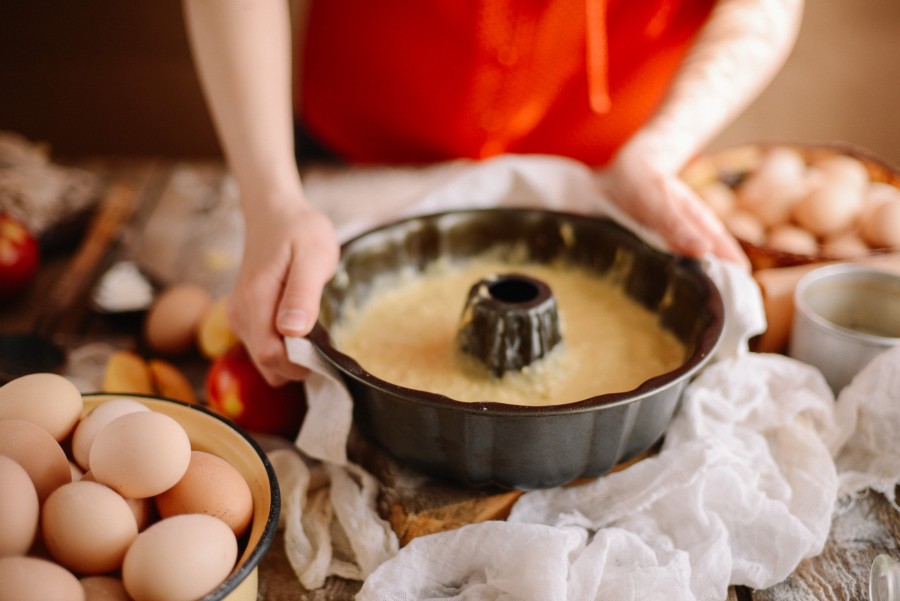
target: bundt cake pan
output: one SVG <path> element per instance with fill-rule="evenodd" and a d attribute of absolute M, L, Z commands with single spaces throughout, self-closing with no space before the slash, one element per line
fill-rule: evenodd
<path fill-rule="evenodd" d="M 403 463 L 429 474 L 451 478 L 471 486 L 494 485 L 523 489 L 554 487 L 579 478 L 596 477 L 650 449 L 664 434 L 689 379 L 711 358 L 723 332 L 723 305 L 718 290 L 696 262 L 655 250 L 630 232 L 607 219 L 534 209 L 475 209 L 408 218 L 370 231 L 344 244 L 337 273 L 323 292 L 320 318 L 309 337 L 320 353 L 340 371 L 355 401 L 355 420 L 363 433 Z M 561 260 L 615 277 L 629 296 L 659 314 L 661 324 L 686 344 L 687 356 L 678 368 L 648 380 L 631 391 L 594 396 L 575 403 L 537 407 L 490 403 L 460 402 L 438 394 L 402 387 L 375 377 L 333 345 L 328 328 L 340 320 L 344 308 L 364 301 L 378 278 L 393 272 L 424 269 L 437 260 L 474 258 L 487 252 L 508 252 L 510 260 L 545 263 Z"/>

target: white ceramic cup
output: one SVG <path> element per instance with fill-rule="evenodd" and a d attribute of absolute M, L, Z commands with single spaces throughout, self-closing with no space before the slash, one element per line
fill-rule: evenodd
<path fill-rule="evenodd" d="M 794 294 L 794 315 L 788 355 L 819 368 L 836 395 L 855 375 L 877 355 L 895 345 L 900 344 L 900 275 L 891 272 L 854 264 L 840 263 L 817 268 L 809 272 L 799 281 Z"/>

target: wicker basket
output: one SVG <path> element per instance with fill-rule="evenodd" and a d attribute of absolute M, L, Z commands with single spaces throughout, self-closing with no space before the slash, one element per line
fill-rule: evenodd
<path fill-rule="evenodd" d="M 866 166 L 871 182 L 881 182 L 900 187 L 900 170 L 864 150 L 850 146 L 837 144 L 825 144 L 819 145 L 788 142 L 762 142 L 729 147 L 708 152 L 691 161 L 682 172 L 682 178 L 695 189 L 699 189 L 716 178 L 734 188 L 754 170 L 767 151 L 775 147 L 785 147 L 797 151 L 810 164 L 821 159 L 837 155 L 849 156 L 859 160 Z M 838 258 L 824 255 L 799 255 L 755 244 L 739 238 L 738 241 L 747 255 L 754 270 L 776 267 L 783 267 L 838 260 Z M 873 256 L 887 251 L 872 249 Z"/>

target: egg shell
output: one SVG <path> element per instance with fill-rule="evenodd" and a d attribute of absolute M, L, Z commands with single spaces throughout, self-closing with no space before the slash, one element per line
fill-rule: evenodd
<path fill-rule="evenodd" d="M 43 502 L 56 488 L 70 482 L 72 477 L 69 461 L 62 447 L 45 429 L 31 422 L 21 420 L 10 419 L 0 421 L 0 454 L 9 457 L 18 463 L 28 474 L 37 492 L 39 500 Z"/>
<path fill-rule="evenodd" d="M 64 440 L 72 431 L 82 414 L 83 408 L 83 400 L 80 392 L 74 384 L 62 376 L 51 373 L 34 373 L 17 378 L 0 387 L 0 419 L 18 419 L 28 421 L 38 425 L 46 430 L 58 441 Z"/>
<path fill-rule="evenodd" d="M 48 497 L 41 509 L 41 524 L 43 540 L 54 559 L 64 566 L 79 574 L 100 574 L 119 570 L 126 551 L 137 535 L 138 529 L 133 515 L 125 500 L 113 490 L 99 483 L 82 480 L 61 486 Z"/>
<path fill-rule="evenodd" d="M 39 513 L 39 502 L 37 492 L 28 474 L 23 467 L 11 458 L 0 455 L 0 526 L 0 557 L 16 555 L 25 555 L 31 547 L 37 533 Z"/>
<path fill-rule="evenodd" d="M 157 513 L 155 509 L 155 504 L 152 498 L 139 498 L 121 497 L 125 500 L 133 514 L 139 531 L 144 529 L 157 517 Z M 83 475 L 82 480 L 87 481 L 96 482 L 92 473 L 89 471 Z"/>
<path fill-rule="evenodd" d="M 875 248 L 881 248 L 900 249 L 900 200 L 889 200 L 875 207 L 861 226 L 861 233 L 866 242 Z"/>
<path fill-rule="evenodd" d="M 230 528 L 221 520 L 207 515 L 195 514 L 185 514 L 163 519 L 138 535 L 126 554 L 122 569 L 123 582 L 128 593 L 136 601 L 189 601 L 203 597 L 224 581 L 234 567 L 238 550 L 236 538 Z"/>
<path fill-rule="evenodd" d="M 735 209 L 737 202 L 737 198 L 735 192 L 726 184 L 718 180 L 714 180 L 705 185 L 698 190 L 698 194 L 705 203 L 714 213 L 720 217 L 726 215 Z"/>
<path fill-rule="evenodd" d="M 790 210 L 790 206 L 795 202 L 807 191 L 806 178 L 807 167 L 804 158 L 795 150 L 784 147 L 774 147 L 765 154 L 757 167 L 737 189 L 738 205 L 741 209 L 752 213 L 767 226 L 784 221 Z"/>
<path fill-rule="evenodd" d="M 144 323 L 144 332 L 145 340 L 150 348 L 159 353 L 169 355 L 176 355 L 184 353 L 195 347 L 198 329 L 202 319 L 211 308 L 214 301 L 209 293 L 201 287 L 193 284 L 178 284 L 164 290 L 159 296 L 149 310 Z"/>
<path fill-rule="evenodd" d="M 864 203 L 878 203 L 890 200 L 900 200 L 900 188 L 886 182 L 872 181 L 864 193 Z"/>
<path fill-rule="evenodd" d="M 848 231 L 836 236 L 822 241 L 821 246 L 821 251 L 822 255 L 830 258 L 841 259 L 851 259 L 863 257 L 871 253 L 871 249 L 856 231 Z"/>
<path fill-rule="evenodd" d="M 77 578 L 70 572 L 61 566 L 51 561 L 39 558 L 26 556 L 0 557 L 0 601 L 85 601 L 84 590 Z"/>
<path fill-rule="evenodd" d="M 81 420 L 75 428 L 72 439 L 71 449 L 73 458 L 80 467 L 85 470 L 89 469 L 89 451 L 94 439 L 99 431 L 106 425 L 117 418 L 131 413 L 149 411 L 148 407 L 136 400 L 123 398 L 109 400 L 97 406 Z"/>
<path fill-rule="evenodd" d="M 813 161 L 810 166 L 823 174 L 829 185 L 846 185 L 860 189 L 866 186 L 870 180 L 868 169 L 862 161 L 850 155 L 836 154 Z"/>
<path fill-rule="evenodd" d="M 187 470 L 191 455 L 191 446 L 187 433 L 175 419 L 159 412 L 149 411 L 132 413 L 116 418 L 98 432 L 91 447 L 89 461 L 91 472 L 96 481 L 106 485 L 125 497 L 142 498 L 154 496 L 166 490 L 178 482 Z"/>
<path fill-rule="evenodd" d="M 824 185 L 815 189 L 793 206 L 792 215 L 797 224 L 817 236 L 825 236 L 848 229 L 855 221 L 860 212 L 862 205 L 862 190 L 851 186 Z"/>
<path fill-rule="evenodd" d="M 732 233 L 737 238 L 753 244 L 762 244 L 765 239 L 765 229 L 761 221 L 754 215 L 745 211 L 737 210 L 721 218 L 723 223 L 728 231 Z"/>
<path fill-rule="evenodd" d="M 251 522 L 253 511 L 253 498 L 249 486 L 237 469 L 227 461 L 215 455 L 201 451 L 194 451 L 187 472 L 176 485 L 156 497 L 156 505 L 160 514 L 163 518 L 181 514 L 194 513 L 206 514 L 223 520 L 238 537 L 244 533 Z"/>
<path fill-rule="evenodd" d="M 768 234 L 765 244 L 770 248 L 784 252 L 801 255 L 814 255 L 818 254 L 818 243 L 815 237 L 811 233 L 804 229 L 787 224 L 774 227 Z"/>
<path fill-rule="evenodd" d="M 86 601 L 132 601 L 127 594 L 121 579 L 110 576 L 88 576 L 80 579 L 81 584 L 85 592 L 86 597 Z"/>

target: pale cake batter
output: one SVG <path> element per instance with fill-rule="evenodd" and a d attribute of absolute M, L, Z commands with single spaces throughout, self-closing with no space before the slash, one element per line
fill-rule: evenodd
<path fill-rule="evenodd" d="M 362 307 L 347 309 L 341 321 L 331 329 L 336 348 L 357 360 L 367 371 L 388 382 L 414 389 L 439 393 L 463 402 L 494 402 L 534 406 L 576 402 L 602 393 L 631 391 L 646 380 L 676 368 L 685 361 L 686 347 L 670 332 L 660 327 L 657 315 L 626 296 L 618 285 L 587 270 L 556 265 L 515 264 L 480 258 L 463 264 L 435 263 L 423 274 L 394 275 L 379 284 Z M 476 359 L 458 352 L 454 341 L 470 287 L 482 277 L 515 271 L 546 282 L 556 296 L 563 340 L 550 354 L 519 372 L 508 372 L 501 378 L 494 378 Z"/>

